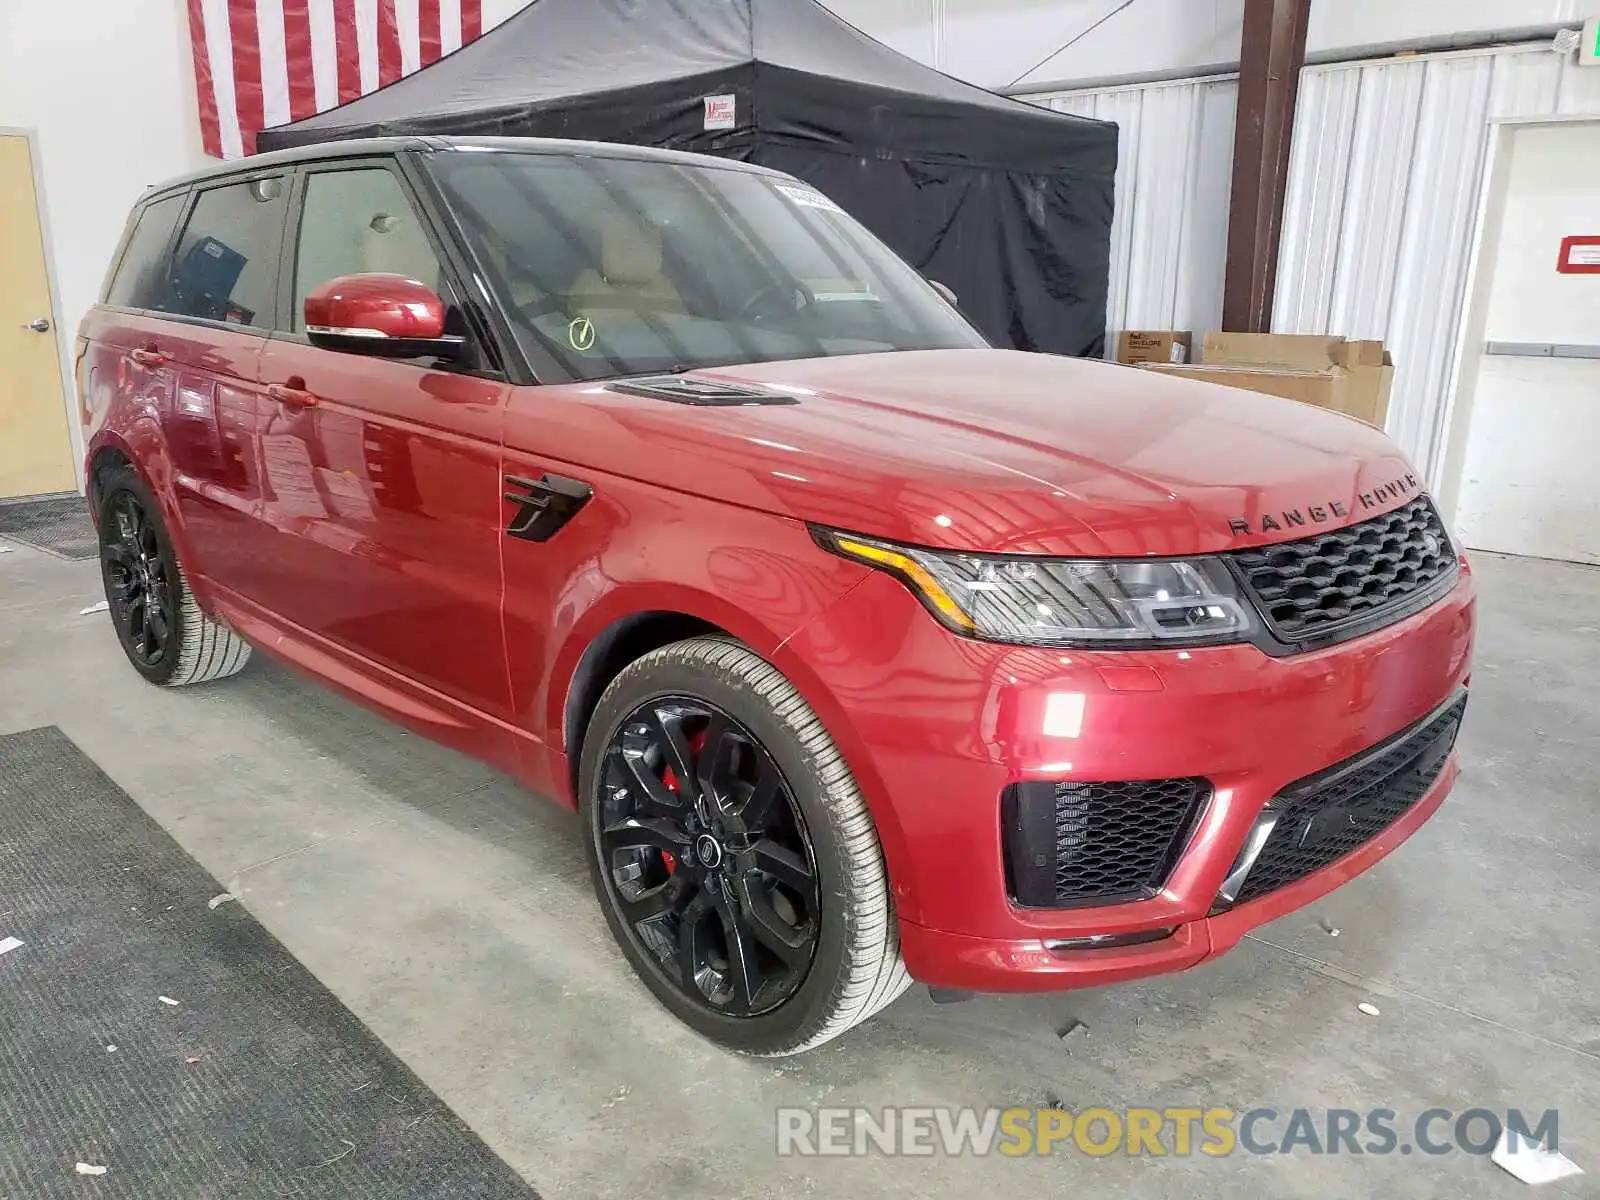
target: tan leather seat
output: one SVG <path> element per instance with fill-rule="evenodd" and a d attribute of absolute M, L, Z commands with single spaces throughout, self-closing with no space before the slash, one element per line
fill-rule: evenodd
<path fill-rule="evenodd" d="M 398 274 L 438 289 L 440 270 L 438 262 L 423 232 L 409 213 L 399 216 L 378 212 L 364 222 L 361 229 L 361 244 L 364 270 L 368 272 Z"/>
<path fill-rule="evenodd" d="M 574 313 L 593 308 L 626 308 L 635 306 L 655 310 L 685 310 L 681 297 L 663 270 L 662 242 L 658 231 L 621 214 L 613 214 L 605 219 L 601 227 L 602 261 L 599 269 L 589 268 L 579 273 L 569 289 L 569 303 Z"/>

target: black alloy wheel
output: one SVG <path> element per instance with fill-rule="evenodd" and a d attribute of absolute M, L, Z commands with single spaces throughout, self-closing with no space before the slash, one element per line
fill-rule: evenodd
<path fill-rule="evenodd" d="M 155 523 L 134 494 L 121 490 L 107 506 L 101 522 L 101 561 L 111 616 L 124 646 L 136 665 L 156 669 L 172 649 L 177 626 L 174 583 Z"/>
<path fill-rule="evenodd" d="M 822 921 L 818 868 L 801 807 L 774 757 L 745 726 L 708 700 L 668 694 L 639 705 L 617 727 L 603 754 L 601 788 L 589 813 L 603 882 L 619 917 L 650 963 L 682 997 L 723 1017 L 747 1018 L 773 1012 L 797 993 L 812 967 Z"/>

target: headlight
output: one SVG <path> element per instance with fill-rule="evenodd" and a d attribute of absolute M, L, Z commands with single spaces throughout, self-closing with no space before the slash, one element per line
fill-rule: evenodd
<path fill-rule="evenodd" d="M 887 571 L 899 577 L 943 624 L 960 634 L 999 642 L 1053 646 L 1144 643 L 1164 644 L 1237 642 L 1247 640 L 1255 627 L 1251 607 L 1240 598 L 1233 578 L 1223 563 L 1214 559 L 1141 560 L 1062 560 L 940 552 L 891 544 L 833 531 L 815 530 L 819 544 L 837 554 Z"/>

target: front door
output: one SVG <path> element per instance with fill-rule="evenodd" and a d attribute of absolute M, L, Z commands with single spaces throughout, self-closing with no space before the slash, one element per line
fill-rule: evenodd
<path fill-rule="evenodd" d="M 53 309 L 29 141 L 21 135 L 0 134 L 0 499 L 72 491 L 77 485 L 64 391 L 55 314 Z"/>
<path fill-rule="evenodd" d="M 450 285 L 400 175 L 388 165 L 369 162 L 308 171 L 301 182 L 300 215 L 288 304 L 261 360 L 261 382 L 281 398 L 258 426 L 264 477 L 265 560 L 274 564 L 262 604 L 298 626 L 480 711 L 506 719 L 511 713 L 500 620 L 501 428 L 507 385 L 449 364 L 379 359 L 314 348 L 305 340 L 303 314 L 304 295 L 333 277 L 368 272 L 396 273 L 425 282 L 448 298 Z"/>

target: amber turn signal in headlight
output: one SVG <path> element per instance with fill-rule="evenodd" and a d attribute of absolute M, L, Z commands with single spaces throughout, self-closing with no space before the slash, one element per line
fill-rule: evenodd
<path fill-rule="evenodd" d="M 1001 642 L 1044 646 L 1209 644 L 1248 640 L 1255 624 L 1251 609 L 1239 595 L 1232 575 L 1219 559 L 1060 560 L 933 551 L 829 530 L 813 529 L 817 542 L 831 552 L 895 574 L 940 621 L 959 634 Z"/>

